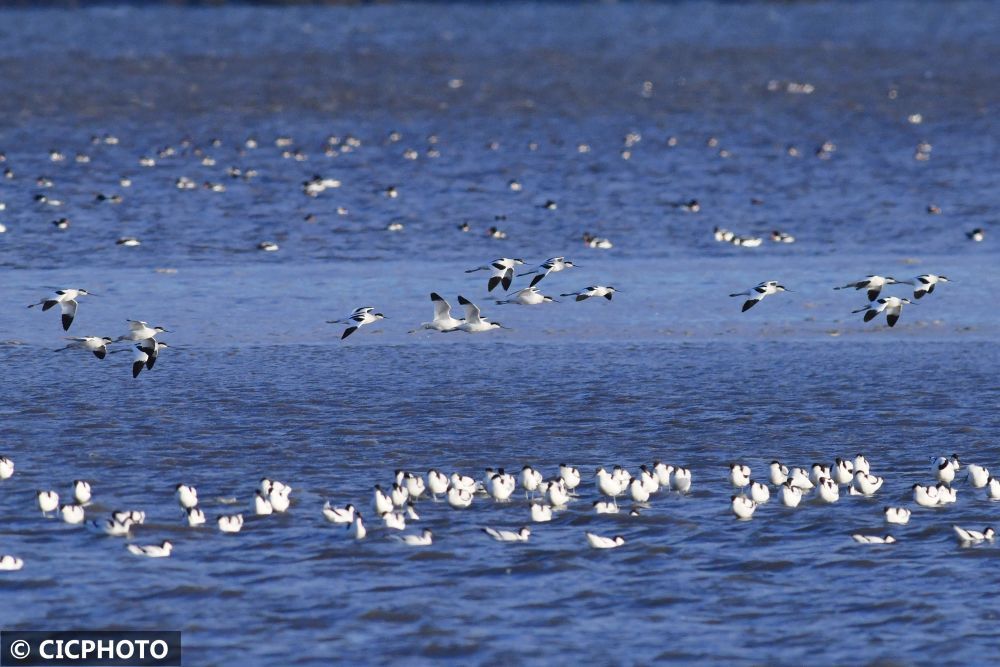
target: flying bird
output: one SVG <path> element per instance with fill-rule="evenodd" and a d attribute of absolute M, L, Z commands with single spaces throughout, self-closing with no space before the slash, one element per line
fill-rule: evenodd
<path fill-rule="evenodd" d="M 892 297 L 884 297 L 876 300 L 859 309 L 852 311 L 852 313 L 857 313 L 864 312 L 864 321 L 868 322 L 884 311 L 886 316 L 889 327 L 893 327 L 899 318 L 904 304 L 912 304 L 912 302 L 906 298 Z"/>
<path fill-rule="evenodd" d="M 434 317 L 432 321 L 423 323 L 416 329 L 408 333 L 414 333 L 426 329 L 442 332 L 449 331 L 455 329 L 462 324 L 465 320 L 452 317 L 451 312 L 451 305 L 437 293 L 431 292 L 430 298 L 434 306 Z"/>
<path fill-rule="evenodd" d="M 742 307 L 744 313 L 766 297 L 784 291 L 791 292 L 787 288 L 779 284 L 776 280 L 762 282 L 748 290 L 742 292 L 729 294 L 729 297 L 748 296 Z"/>
<path fill-rule="evenodd" d="M 517 258 L 499 258 L 488 264 L 464 271 L 467 273 L 471 273 L 483 270 L 491 271 L 491 275 L 487 284 L 489 292 L 492 292 L 498 284 L 502 285 L 505 291 L 509 289 L 514 276 L 514 267 L 520 265 L 524 265 L 524 260 Z"/>
<path fill-rule="evenodd" d="M 86 336 L 84 337 L 68 337 L 67 340 L 73 341 L 65 346 L 54 351 L 64 351 L 70 349 L 82 349 L 93 353 L 99 359 L 105 359 L 107 352 L 107 345 L 111 344 L 114 340 L 109 337 Z"/>
<path fill-rule="evenodd" d="M 168 343 L 156 341 L 154 338 L 150 338 L 135 344 L 136 353 L 133 358 L 132 369 L 132 377 L 136 379 L 143 369 L 151 370 L 155 363 L 161 349 L 169 347 Z"/>
<path fill-rule="evenodd" d="M 27 307 L 32 308 L 41 305 L 42 311 L 46 311 L 57 305 L 61 307 L 62 325 L 64 330 L 68 330 L 73 322 L 77 312 L 78 307 L 78 303 L 77 299 L 81 296 L 94 295 L 85 289 L 78 288 L 76 289 L 64 289 L 56 290 L 53 295 Z"/>
<path fill-rule="evenodd" d="M 348 323 L 349 325 L 342 334 L 341 340 L 345 339 L 361 327 L 378 321 L 386 318 L 383 314 L 374 312 L 374 307 L 359 307 L 348 317 L 337 320 L 330 320 L 326 323 Z"/>
<path fill-rule="evenodd" d="M 587 287 L 577 292 L 560 294 L 563 296 L 574 296 L 576 301 L 582 301 L 591 298 L 603 297 L 608 300 L 612 300 L 613 294 L 619 290 L 611 286 L 603 286 L 597 285 Z"/>
<path fill-rule="evenodd" d="M 898 284 L 899 281 L 892 277 L 885 277 L 877 275 L 870 275 L 865 278 L 833 289 L 838 290 L 853 288 L 857 290 L 866 289 L 869 301 L 875 301 L 878 297 L 883 287 L 894 284 Z"/>
<path fill-rule="evenodd" d="M 528 287 L 517 291 L 508 298 L 504 300 L 495 300 L 498 305 L 510 304 L 523 305 L 536 305 L 556 301 L 551 297 L 545 296 L 534 287 Z"/>
<path fill-rule="evenodd" d="M 496 328 L 508 328 L 497 322 L 492 322 L 487 319 L 482 317 L 479 307 L 459 294 L 458 299 L 459 304 L 465 307 L 466 313 L 465 321 L 456 329 L 452 329 L 452 331 L 458 330 L 470 333 L 475 333 L 487 331 Z"/>
<path fill-rule="evenodd" d="M 529 285 L 534 286 L 543 279 L 550 273 L 558 272 L 575 267 L 574 263 L 565 259 L 564 257 L 554 257 L 547 260 L 534 270 L 517 275 L 520 276 L 534 275 Z"/>

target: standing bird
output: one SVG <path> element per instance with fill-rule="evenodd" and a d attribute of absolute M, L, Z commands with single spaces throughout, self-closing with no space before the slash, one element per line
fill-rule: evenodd
<path fill-rule="evenodd" d="M 898 284 L 899 281 L 892 277 L 885 277 L 877 275 L 870 275 L 865 278 L 839 287 L 835 287 L 834 290 L 839 290 L 853 288 L 857 290 L 866 289 L 869 301 L 875 301 L 878 297 L 883 287 L 894 284 Z"/>
<path fill-rule="evenodd" d="M 615 287 L 595 285 L 596 286 L 590 286 L 576 292 L 561 294 L 561 296 L 574 296 L 576 301 L 582 301 L 591 298 L 603 297 L 610 301 L 614 293 L 618 291 Z"/>
<path fill-rule="evenodd" d="M 451 305 L 437 293 L 431 292 L 430 298 L 434 306 L 434 317 L 432 321 L 423 323 L 416 329 L 410 331 L 409 333 L 414 333 L 426 329 L 442 332 L 453 330 L 460 326 L 465 321 L 462 319 L 457 319 L 451 316 Z"/>
<path fill-rule="evenodd" d="M 65 346 L 54 351 L 64 351 L 70 349 L 81 349 L 91 352 L 99 359 L 104 359 L 107 354 L 107 346 L 113 342 L 113 339 L 109 337 L 85 336 L 86 337 L 67 337 L 66 340 L 73 341 Z"/>
<path fill-rule="evenodd" d="M 73 322 L 77 312 L 78 306 L 77 299 L 81 296 L 94 295 L 90 292 L 81 288 L 76 289 L 64 289 L 56 290 L 52 296 L 35 303 L 28 306 L 28 308 L 32 308 L 41 305 L 42 311 L 46 311 L 57 305 L 61 306 L 62 324 L 63 330 L 68 330 Z"/>
<path fill-rule="evenodd" d="M 912 304 L 912 302 L 906 298 L 892 297 L 884 297 L 876 300 L 859 309 L 851 311 L 854 313 L 864 312 L 864 321 L 869 322 L 885 310 L 887 322 L 889 327 L 893 327 L 899 319 L 904 304 Z"/>
<path fill-rule="evenodd" d="M 510 304 L 521 305 L 536 305 L 549 302 L 554 302 L 553 298 L 542 294 L 536 287 L 528 287 L 519 290 L 505 300 L 495 300 L 498 305 Z"/>
<path fill-rule="evenodd" d="M 499 258 L 488 264 L 464 271 L 468 274 L 482 270 L 487 270 L 492 272 L 487 284 L 489 292 L 492 292 L 498 284 L 502 284 L 505 291 L 509 289 L 514 276 L 514 267 L 520 265 L 524 265 L 524 260 L 517 258 Z"/>
<path fill-rule="evenodd" d="M 375 313 L 373 307 L 359 307 L 348 317 L 337 320 L 330 320 L 326 323 L 336 324 L 337 323 L 348 323 L 349 325 L 342 334 L 341 340 L 345 339 L 362 326 L 376 322 L 386 318 L 382 313 Z"/>
<path fill-rule="evenodd" d="M 550 273 L 559 272 L 576 266 L 572 261 L 565 260 L 565 257 L 554 257 L 547 260 L 534 270 L 517 275 L 519 276 L 534 275 L 529 286 L 534 286 L 543 279 Z"/>
<path fill-rule="evenodd" d="M 452 331 L 458 330 L 470 333 L 475 333 L 487 331 L 496 328 L 508 328 L 497 322 L 491 322 L 481 316 L 481 312 L 478 306 L 459 294 L 458 301 L 466 310 L 466 316 L 465 321 L 456 329 L 452 329 Z"/>
<path fill-rule="evenodd" d="M 748 297 L 742 307 L 742 312 L 747 311 L 767 296 L 790 290 L 779 284 L 776 280 L 762 282 L 750 289 L 742 292 L 729 294 L 730 297 L 744 296 Z"/>

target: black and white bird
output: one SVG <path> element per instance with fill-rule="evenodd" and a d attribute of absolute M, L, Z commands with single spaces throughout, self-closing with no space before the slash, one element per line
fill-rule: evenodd
<path fill-rule="evenodd" d="M 909 299 L 892 296 L 879 298 L 863 307 L 852 311 L 852 313 L 865 313 L 863 318 L 865 322 L 869 322 L 884 311 L 886 315 L 887 322 L 889 327 L 893 327 L 899 319 L 904 304 L 913 304 Z"/>
<path fill-rule="evenodd" d="M 400 536 L 396 535 L 392 536 L 395 540 L 400 541 L 409 546 L 430 546 L 433 541 L 433 536 L 432 531 L 428 529 L 424 529 L 420 535 L 404 535 Z"/>
<path fill-rule="evenodd" d="M 153 558 L 161 558 L 171 556 L 173 546 L 171 542 L 167 541 L 163 541 L 160 545 L 137 545 L 133 544 L 127 545 L 128 551 L 133 554 Z"/>
<path fill-rule="evenodd" d="M 88 351 L 92 353 L 99 359 L 104 359 L 107 354 L 107 346 L 113 342 L 113 339 L 109 337 L 87 336 L 83 337 L 67 337 L 66 340 L 72 341 L 64 347 L 55 351 L 63 351 L 71 349 L 80 349 Z"/>
<path fill-rule="evenodd" d="M 234 515 L 222 515 L 217 518 L 217 524 L 220 531 L 224 533 L 239 533 L 244 525 L 244 518 L 242 514 L 238 514 Z"/>
<path fill-rule="evenodd" d="M 59 510 L 63 521 L 66 523 L 75 525 L 84 523 L 85 517 L 85 510 L 81 505 L 73 504 L 65 504 L 60 506 Z"/>
<path fill-rule="evenodd" d="M 553 506 L 541 503 L 531 503 L 530 510 L 531 518 L 533 522 L 547 522 L 551 521 L 553 514 Z"/>
<path fill-rule="evenodd" d="M 852 539 L 856 542 L 862 544 L 892 544 L 896 542 L 895 538 L 891 535 L 879 536 L 870 536 L 859 534 L 853 534 Z"/>
<path fill-rule="evenodd" d="M 505 291 L 509 289 L 514 276 L 514 267 L 524 264 L 524 260 L 517 258 L 498 258 L 488 264 L 464 271 L 467 273 L 471 273 L 483 270 L 490 271 L 490 277 L 487 284 L 488 291 L 491 292 L 495 289 L 497 285 L 502 285 Z"/>
<path fill-rule="evenodd" d="M 784 506 L 791 508 L 797 507 L 801 501 L 803 494 L 802 489 L 793 485 L 791 479 L 783 483 L 780 488 L 781 492 L 781 501 Z"/>
<path fill-rule="evenodd" d="M 742 520 L 747 520 L 751 519 L 758 505 L 753 500 L 742 495 L 735 495 L 731 497 L 731 508 L 735 516 Z"/>
<path fill-rule="evenodd" d="M 133 524 L 131 520 L 120 521 L 112 517 L 98 522 L 92 522 L 93 528 L 109 536 L 122 537 L 126 537 L 130 536 L 130 531 Z"/>
<path fill-rule="evenodd" d="M 4 456 L 0 456 L 0 481 L 8 479 L 13 476 L 15 469 L 14 461 L 8 457 Z"/>
<path fill-rule="evenodd" d="M 556 301 L 551 297 L 543 295 L 536 287 L 527 287 L 513 293 L 503 300 L 495 300 L 498 305 L 512 304 L 517 305 L 537 305 Z"/>
<path fill-rule="evenodd" d="M 454 318 L 451 314 L 451 305 L 436 292 L 431 292 L 430 298 L 434 307 L 434 317 L 432 321 L 423 323 L 417 328 L 408 333 L 415 333 L 422 330 L 432 330 L 442 332 L 450 331 L 460 326 L 465 320 Z"/>
<path fill-rule="evenodd" d="M 936 476 L 938 481 L 948 485 L 954 480 L 957 469 L 957 465 L 948 457 L 941 456 L 937 457 L 931 457 L 931 467 Z"/>
<path fill-rule="evenodd" d="M 336 524 L 348 524 L 353 522 L 355 517 L 356 511 L 355 507 L 351 503 L 342 508 L 335 507 L 331 506 L 329 502 L 326 502 L 323 507 L 323 514 L 327 521 Z"/>
<path fill-rule="evenodd" d="M 16 571 L 22 569 L 24 564 L 23 559 L 7 554 L 3 555 L 0 555 L 0 571 Z"/>
<path fill-rule="evenodd" d="M 791 292 L 787 288 L 779 284 L 778 281 L 773 280 L 762 282 L 746 291 L 735 293 L 730 293 L 730 297 L 746 296 L 747 298 L 742 307 L 743 312 L 747 311 L 767 296 L 783 292 Z"/>
<path fill-rule="evenodd" d="M 185 512 L 188 524 L 191 527 L 195 527 L 203 525 L 206 523 L 206 517 L 203 511 L 197 507 L 186 508 Z"/>
<path fill-rule="evenodd" d="M 587 541 L 591 548 L 598 549 L 611 549 L 619 547 L 625 544 L 625 540 L 620 534 L 610 538 L 597 535 L 590 532 L 586 532 Z"/>
<path fill-rule="evenodd" d="M 888 506 L 884 508 L 884 514 L 886 522 L 890 524 L 905 525 L 909 522 L 911 514 L 911 510 L 900 507 L 890 507 Z"/>
<path fill-rule="evenodd" d="M 133 357 L 132 368 L 132 377 L 136 379 L 143 369 L 151 370 L 156 361 L 161 350 L 170 346 L 167 343 L 158 341 L 154 338 L 149 338 L 135 344 L 136 351 Z"/>
<path fill-rule="evenodd" d="M 595 249 L 609 249 L 613 248 L 613 243 L 607 238 L 599 237 L 592 235 L 588 232 L 585 232 L 582 237 L 584 243 L 587 247 Z"/>
<path fill-rule="evenodd" d="M 772 485 L 779 486 L 784 484 L 788 480 L 789 472 L 788 467 L 777 460 L 773 460 L 769 465 L 769 480 Z"/>
<path fill-rule="evenodd" d="M 184 510 L 194 507 L 198 505 L 198 500 L 197 489 L 193 486 L 180 483 L 175 486 L 175 493 L 180 507 Z"/>
<path fill-rule="evenodd" d="M 560 294 L 563 296 L 574 296 L 576 301 L 582 301 L 591 298 L 596 298 L 603 297 L 608 300 L 612 300 L 613 294 L 619 291 L 615 287 L 595 285 L 596 286 L 590 286 L 576 292 Z"/>
<path fill-rule="evenodd" d="M 84 480 L 74 480 L 73 485 L 73 490 L 74 498 L 79 505 L 84 506 L 89 504 L 92 498 L 92 491 L 90 483 Z"/>
<path fill-rule="evenodd" d="M 986 527 L 983 531 L 979 531 L 963 528 L 957 525 L 953 525 L 952 527 L 958 539 L 963 546 L 975 545 L 987 541 L 993 541 L 995 537 L 995 530 L 991 527 Z"/>
<path fill-rule="evenodd" d="M 349 325 L 342 334 L 341 340 L 345 339 L 361 327 L 386 318 L 383 314 L 374 312 L 374 307 L 359 307 L 352 312 L 348 317 L 337 320 L 328 320 L 327 323 L 335 324 L 338 323 L 346 323 Z"/>
<path fill-rule="evenodd" d="M 74 289 L 64 289 L 56 290 L 53 295 L 33 304 L 28 305 L 28 309 L 41 305 L 42 311 L 46 311 L 57 305 L 61 307 L 62 326 L 64 330 L 68 330 L 75 318 L 78 308 L 78 303 L 77 299 L 82 296 L 88 296 L 94 294 L 85 289 L 78 288 Z"/>
<path fill-rule="evenodd" d="M 534 270 L 517 275 L 520 276 L 534 275 L 529 286 L 534 286 L 551 273 L 559 272 L 576 266 L 572 261 L 565 260 L 565 257 L 554 257 L 547 260 Z"/>
<path fill-rule="evenodd" d="M 346 531 L 350 537 L 356 540 L 361 540 L 365 538 L 367 534 L 367 528 L 360 513 L 356 513 L 353 522 L 347 526 Z"/>
<path fill-rule="evenodd" d="M 985 233 L 983 228 L 975 228 L 969 232 L 965 232 L 968 239 L 974 242 L 982 242 L 985 237 Z"/>
<path fill-rule="evenodd" d="M 161 333 L 171 333 L 163 327 L 159 326 L 151 327 L 146 321 L 126 320 L 129 324 L 129 332 L 119 337 L 115 342 L 128 340 L 131 341 L 144 341 L 147 339 L 154 338 Z"/>
<path fill-rule="evenodd" d="M 733 487 L 740 488 L 746 487 L 750 482 L 751 470 L 749 466 L 742 464 L 731 464 L 729 468 L 730 474 L 730 480 Z"/>
<path fill-rule="evenodd" d="M 46 517 L 51 512 L 55 512 L 59 505 L 59 495 L 54 491 L 38 491 L 36 494 L 36 500 L 39 508 Z"/>
<path fill-rule="evenodd" d="M 839 287 L 834 287 L 835 290 L 849 289 L 853 288 L 857 290 L 867 289 L 867 294 L 869 301 L 875 301 L 885 286 L 899 283 L 895 278 L 887 276 L 870 275 L 865 278 Z"/>
<path fill-rule="evenodd" d="M 530 527 L 525 526 L 516 531 L 504 530 L 498 530 L 488 527 L 482 528 L 483 532 L 496 541 L 503 542 L 527 542 L 531 533 Z"/>
<path fill-rule="evenodd" d="M 989 468 L 975 464 L 969 464 L 967 467 L 967 477 L 970 484 L 973 488 L 982 488 L 986 486 L 991 478 Z"/>
<path fill-rule="evenodd" d="M 430 469 L 427 474 L 427 488 L 431 493 L 434 500 L 437 500 L 438 496 L 448 493 L 449 481 L 448 476 L 435 469 Z"/>
<path fill-rule="evenodd" d="M 904 281 L 900 281 L 900 283 L 914 286 L 913 295 L 915 299 L 919 299 L 926 295 L 934 292 L 936 286 L 940 283 L 951 282 L 946 276 L 932 274 L 922 274 L 915 277 L 911 280 Z"/>
<path fill-rule="evenodd" d="M 458 299 L 459 304 L 465 308 L 466 314 L 465 320 L 460 326 L 452 330 L 463 331 L 469 333 L 476 333 L 488 331 L 497 328 L 507 328 L 497 322 L 492 322 L 487 319 L 482 317 L 480 308 L 464 297 L 459 294 Z"/>

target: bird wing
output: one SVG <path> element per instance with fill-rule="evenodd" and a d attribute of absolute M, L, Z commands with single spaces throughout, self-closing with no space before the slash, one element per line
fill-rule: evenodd
<path fill-rule="evenodd" d="M 139 331 L 149 327 L 146 321 L 127 320 L 130 330 L 135 331 Z"/>
<path fill-rule="evenodd" d="M 466 321 L 470 324 L 477 324 L 481 322 L 481 312 L 478 306 L 459 295 L 459 303 L 465 308 L 466 314 Z"/>
<path fill-rule="evenodd" d="M 451 318 L 451 307 L 449 303 L 436 293 L 431 293 L 431 297 L 434 307 L 434 320 L 446 320 Z"/>
<path fill-rule="evenodd" d="M 62 317 L 62 323 L 64 330 L 68 330 L 70 327 L 76 315 L 78 303 L 73 299 L 60 302 Z"/>

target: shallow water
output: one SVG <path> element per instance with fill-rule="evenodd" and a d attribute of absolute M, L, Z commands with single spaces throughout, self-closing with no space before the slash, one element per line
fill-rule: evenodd
<path fill-rule="evenodd" d="M 720 664 L 979 663 L 1000 659 L 995 604 L 997 547 L 959 549 L 949 526 L 996 523 L 1000 506 L 961 483 L 956 506 L 916 510 L 892 547 L 856 546 L 852 532 L 884 534 L 883 505 L 910 505 L 910 484 L 931 481 L 928 457 L 957 451 L 965 461 L 1000 467 L 1000 368 L 995 176 L 1000 13 L 991 4 L 759 5 L 387 6 L 356 8 L 110 9 L 0 12 L 0 146 L 16 178 L 0 181 L 0 265 L 4 270 L 0 342 L 0 452 L 14 458 L 18 473 L 0 486 L 0 551 L 25 558 L 25 570 L 0 576 L 0 628 L 180 628 L 190 664 L 460 663 L 705 662 Z M 483 499 L 463 513 L 426 500 L 417 507 L 436 539 L 428 550 L 405 549 L 377 529 L 361 544 L 345 539 L 318 511 L 325 500 L 368 507 L 373 483 L 389 483 L 393 469 L 454 469 L 479 477 L 485 467 L 629 466 L 659 459 L 692 468 L 693 493 L 658 496 L 638 518 L 593 515 L 594 485 L 523 545 L 497 545 L 478 531 L 484 525 L 517 528 L 529 519 L 523 497 L 501 507 Z M 801 467 L 862 451 L 887 481 L 877 497 L 785 510 L 775 500 L 741 523 L 729 511 L 728 463 L 743 460 L 762 478 L 773 457 Z M 26 309 L 50 285 L 88 286 L 72 334 L 119 335 L 128 317 L 168 326 L 172 345 L 155 368 L 133 381 L 124 353 L 104 360 L 65 351 L 57 315 Z M 622 288 L 615 299 L 524 308 L 492 304 L 482 275 L 462 272 L 501 254 L 538 262 L 557 253 L 581 265 L 539 284 L 553 296 L 599 282 Z M 148 561 L 128 555 L 121 542 L 38 516 L 32 494 L 43 487 L 68 494 L 75 478 L 90 479 L 96 496 L 88 517 L 123 507 L 148 511 L 135 542 L 174 541 L 174 557 Z M 249 521 L 237 537 L 185 527 L 171 494 L 177 482 L 195 484 L 207 515 L 247 510 L 257 480 L 265 474 L 295 487 L 289 514 Z M 930 271 L 953 279 L 905 311 L 896 328 L 859 321 L 864 295 L 830 288 L 875 272 L 902 278 Z M 428 316 L 431 290 L 470 297 L 511 329 L 478 336 L 405 333 Z M 711 239 L 715 224 L 743 233 L 792 232 L 797 243 L 740 249 Z M 743 313 L 727 294 L 773 276 L 794 289 Z M 390 315 L 341 344 L 334 320 L 364 302 Z M 584 530 L 626 536 L 626 547 L 602 553 L 585 548 Z M 341 179 L 343 186 L 308 199 L 299 184 L 314 173 Z M 227 184 L 225 193 L 174 188 L 180 175 Z M 322 154 L 329 135 L 362 140 L 352 153 Z M 770 80 L 813 84 L 809 95 L 768 91 Z M 584 230 L 613 239 L 611 251 L 583 247 Z M 170 144 L 179 151 L 147 169 L 137 160 Z M 305 161 L 282 158 L 278 135 L 290 135 Z M 39 191 L 66 201 L 59 210 L 33 203 Z M 249 182 L 224 175 L 233 165 L 260 172 Z M 627 132 L 642 133 L 628 161 L 620 153 Z M 94 202 L 96 192 L 124 194 L 121 205 Z M 838 146 L 828 161 L 812 153 L 826 139 Z M 912 157 L 922 139 L 934 146 L 928 162 Z M 973 245 L 963 232 L 985 226 L 987 241 Z M 117 147 L 89 143 L 108 131 L 121 138 Z M 509 232 L 505 242 L 486 238 L 491 223 Z M 698 214 L 671 205 L 692 198 L 703 204 Z M 115 246 L 124 234 L 141 238 L 139 248 Z M 254 249 L 264 239 L 281 244 L 274 254 Z M 34 184 L 43 173 L 56 181 L 51 191 Z M 65 164 L 48 160 L 52 147 L 68 154 Z M 57 231 L 49 221 L 66 215 L 71 228 Z M 239 152 L 250 135 L 260 148 Z"/>

